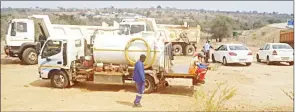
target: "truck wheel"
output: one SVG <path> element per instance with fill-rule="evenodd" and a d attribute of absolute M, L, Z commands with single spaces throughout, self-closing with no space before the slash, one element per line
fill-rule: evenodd
<path fill-rule="evenodd" d="M 182 53 L 182 46 L 178 44 L 174 44 L 176 45 L 173 45 L 173 51 L 174 49 L 173 54 L 176 56 L 180 56 Z"/>
<path fill-rule="evenodd" d="M 26 65 L 27 64 L 30 65 L 37 64 L 38 60 L 37 61 L 38 58 L 36 50 L 32 48 L 28 48 L 26 49 L 25 49 L 22 55 L 22 59 Z"/>
<path fill-rule="evenodd" d="M 69 86 L 69 79 L 67 75 L 63 72 L 61 71 L 56 71 L 58 72 L 53 72 L 51 76 L 51 83 L 52 87 L 59 88 L 65 88 Z"/>
<path fill-rule="evenodd" d="M 153 77 L 149 75 L 146 75 L 145 84 L 145 88 L 144 93 L 152 93 L 154 91 L 155 87 L 155 83 Z"/>
<path fill-rule="evenodd" d="M 23 61 L 22 56 L 23 55 L 18 55 L 18 58 L 22 61 Z"/>
<path fill-rule="evenodd" d="M 193 55 L 195 51 L 195 47 L 192 45 L 187 45 L 186 47 L 185 54 L 188 56 L 192 56 Z"/>

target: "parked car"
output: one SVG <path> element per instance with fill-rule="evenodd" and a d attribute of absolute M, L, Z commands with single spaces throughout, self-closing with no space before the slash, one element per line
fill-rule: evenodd
<path fill-rule="evenodd" d="M 252 50 L 251 52 L 245 45 L 241 44 L 224 44 L 220 46 L 219 46 L 212 55 L 212 61 L 215 62 L 222 62 L 222 64 L 226 66 L 227 65 L 233 63 L 246 63 L 247 66 L 250 66 L 253 60 Z"/>
<path fill-rule="evenodd" d="M 294 60 L 293 58 L 294 54 L 294 50 L 289 44 L 283 43 L 267 43 L 261 48 L 259 50 L 256 56 L 257 62 L 266 61 L 267 64 L 269 65 L 276 62 L 278 63 L 281 62 L 286 62 L 290 64 L 290 65 L 294 65 Z"/>

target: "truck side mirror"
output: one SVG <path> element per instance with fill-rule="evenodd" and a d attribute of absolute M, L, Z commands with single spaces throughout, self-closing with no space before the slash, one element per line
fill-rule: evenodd
<path fill-rule="evenodd" d="M 47 57 L 46 56 L 46 61 L 51 61 L 51 59 Z"/>

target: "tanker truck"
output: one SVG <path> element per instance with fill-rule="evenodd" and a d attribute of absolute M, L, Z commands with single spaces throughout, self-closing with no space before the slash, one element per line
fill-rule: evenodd
<path fill-rule="evenodd" d="M 85 43 L 83 43 L 84 37 L 74 36 L 70 38 L 66 37 L 54 37 L 47 39 L 47 40 L 41 50 L 41 53 L 38 57 L 38 66 L 39 78 L 46 80 L 51 80 L 51 85 L 56 88 L 64 88 L 73 86 L 74 84 L 86 81 L 99 84 L 110 84 L 121 85 L 129 81 L 132 81 L 134 66 L 135 63 L 141 54 L 145 54 L 147 58 L 144 64 L 146 81 L 145 86 L 146 86 L 145 93 L 150 93 L 158 89 L 169 85 L 168 84 L 165 78 L 189 78 L 193 80 L 193 84 L 197 84 L 197 76 L 192 74 L 175 73 L 171 70 L 172 66 L 170 63 L 172 57 L 171 53 L 172 49 L 172 44 L 159 41 L 154 37 L 157 32 L 141 32 L 131 35 L 126 35 L 122 34 L 118 35 L 106 35 L 98 35 L 92 36 L 93 42 L 90 55 L 86 55 L 85 47 Z"/>
<path fill-rule="evenodd" d="M 45 41 L 51 36 L 63 36 L 68 35 L 69 39 L 72 36 L 85 36 L 88 46 L 90 43 L 90 37 L 94 31 L 98 29 L 101 30 L 111 30 L 115 29 L 113 27 L 101 26 L 88 26 L 74 25 L 70 25 L 52 24 L 50 20 L 48 15 L 32 15 L 27 18 L 23 19 L 13 19 L 9 21 L 8 25 L 9 25 L 6 33 L 5 44 L 4 50 L 7 57 L 17 57 L 25 64 L 31 65 L 33 64 L 37 64 L 37 56 L 39 51 L 36 51 L 36 46 L 40 45 L 41 47 L 43 46 Z"/>
<path fill-rule="evenodd" d="M 130 34 L 137 33 L 137 32 L 144 31 L 151 31 L 155 32 L 162 31 L 158 33 L 160 34 L 158 35 L 165 35 L 167 36 L 163 38 L 165 42 L 171 42 L 173 47 L 173 54 L 177 56 L 184 55 L 191 56 L 196 50 L 197 43 L 199 43 L 201 31 L 201 27 L 199 25 L 196 27 L 189 27 L 186 22 L 182 25 L 178 25 L 160 24 L 156 24 L 156 22 L 154 18 L 136 18 L 132 19 L 128 18 L 130 19 L 123 19 L 121 23 L 120 22 L 120 27 L 126 27 L 131 31 L 126 33 Z"/>

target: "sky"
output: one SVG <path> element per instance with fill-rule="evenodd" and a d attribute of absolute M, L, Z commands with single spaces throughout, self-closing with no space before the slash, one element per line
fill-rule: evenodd
<path fill-rule="evenodd" d="M 156 7 L 159 5 L 164 8 L 167 7 L 174 7 L 180 9 L 202 9 L 209 10 L 232 11 L 248 11 L 269 12 L 273 12 L 273 11 L 281 13 L 286 13 L 290 14 L 293 13 L 293 1 L 1 1 L 1 8 L 5 7 L 5 8 L 9 7 L 16 8 L 26 8 L 35 7 L 37 6 L 41 8 L 55 8 L 59 7 L 70 8 L 103 8 L 113 6 L 116 8 L 145 8 Z"/>

